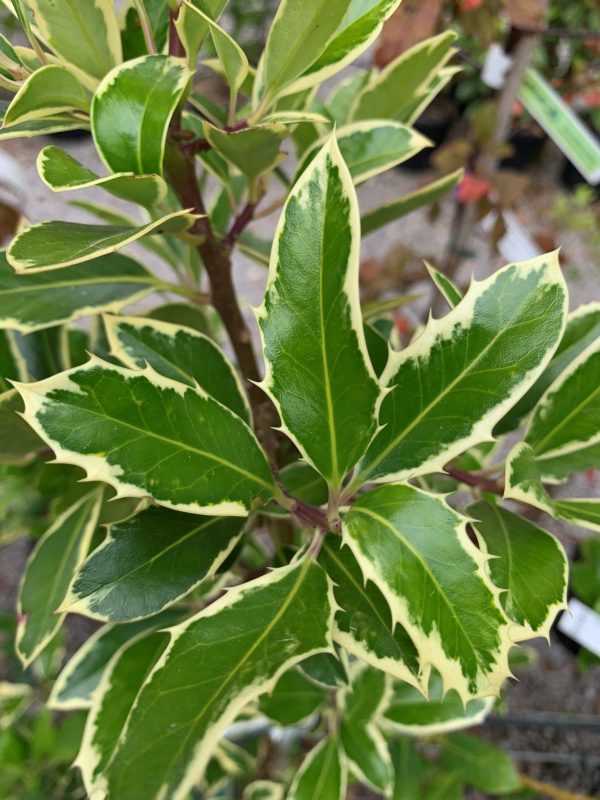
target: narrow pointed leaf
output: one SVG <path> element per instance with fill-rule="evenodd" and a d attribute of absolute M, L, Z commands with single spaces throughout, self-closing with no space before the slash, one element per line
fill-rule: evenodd
<path fill-rule="evenodd" d="M 572 473 L 596 467 L 600 462 L 600 337 L 598 337 L 569 365 L 549 388 L 536 406 L 526 432 L 525 439 L 535 454 L 543 481 L 559 481 L 569 477 Z"/>
<path fill-rule="evenodd" d="M 116 251 L 148 235 L 183 231 L 191 225 L 196 217 L 185 211 L 177 211 L 145 224 L 130 228 L 117 225 L 99 225 L 57 221 L 42 222 L 27 228 L 15 237 L 7 252 L 8 261 L 17 271 L 38 272 L 52 270 L 96 259 L 102 256 Z"/>
<path fill-rule="evenodd" d="M 600 336 L 600 303 L 591 303 L 579 307 L 569 315 L 563 337 L 549 365 L 529 391 L 525 394 L 496 426 L 494 430 L 495 435 L 504 433 L 517 427 L 522 419 L 531 411 L 548 388 L 558 377 L 586 348 Z"/>
<path fill-rule="evenodd" d="M 146 635 L 140 635 L 125 643 L 111 658 L 96 689 L 92 695 L 92 705 L 88 715 L 80 750 L 74 765 L 79 767 L 88 796 L 96 798 L 106 798 L 104 783 L 99 777 L 101 772 L 109 766 L 118 746 L 121 735 L 131 714 L 133 706 L 150 674 L 169 644 L 169 634 L 165 631 L 159 631 Z"/>
<path fill-rule="evenodd" d="M 401 122 L 409 122 L 415 109 L 415 105 L 427 95 L 427 90 L 432 79 L 453 55 L 455 51 L 452 46 L 456 39 L 456 33 L 449 31 L 420 43 L 403 53 L 372 79 L 357 97 L 351 115 L 354 120 L 366 120 L 375 118 L 388 119 L 395 119 Z"/>
<path fill-rule="evenodd" d="M 353 74 L 348 77 L 337 82 L 331 92 L 326 99 L 325 106 L 331 119 L 338 125 L 344 125 L 349 122 L 349 117 L 350 109 L 357 95 L 370 79 L 372 72 L 367 70 L 353 70 Z"/>
<path fill-rule="evenodd" d="M 25 402 L 27 421 L 55 452 L 59 461 L 80 466 L 95 480 L 100 480 L 113 486 L 120 496 L 139 497 L 150 496 L 163 506 L 193 513 L 223 516 L 246 516 L 254 503 L 271 499 L 275 490 L 266 458 L 248 426 L 227 408 L 198 390 L 160 376 L 150 366 L 142 372 L 135 372 L 92 358 L 88 363 L 38 383 L 18 385 Z"/>
<path fill-rule="evenodd" d="M 271 26 L 262 58 L 262 74 L 260 83 L 269 97 L 274 97 L 281 89 L 290 84 L 310 67 L 324 51 L 329 41 L 344 18 L 348 5 L 348 0 L 284 0 L 279 5 L 275 18 Z"/>
<path fill-rule="evenodd" d="M 393 767 L 391 757 L 384 737 L 375 723 L 387 703 L 389 689 L 386 677 L 383 673 L 367 667 L 355 670 L 351 686 L 341 692 L 342 715 L 340 735 L 345 754 L 353 771 L 362 782 L 377 792 L 389 796 L 393 783 Z"/>
<path fill-rule="evenodd" d="M 173 113 L 182 98 L 191 75 L 182 60 L 162 55 L 149 55 L 124 63 L 108 74 L 96 91 L 92 105 L 92 133 L 99 153 L 107 167 L 115 172 L 132 172 L 136 174 L 162 174 L 163 161 L 168 127 Z"/>
<path fill-rule="evenodd" d="M 111 353 L 122 361 L 124 365 L 133 369 L 141 369 L 147 364 L 166 377 L 191 386 L 198 386 L 210 396 L 229 408 L 250 425 L 251 416 L 246 395 L 232 365 L 220 349 L 208 337 L 189 328 L 139 317 L 124 317 L 106 316 L 105 323 Z"/>
<path fill-rule="evenodd" d="M 467 701 L 466 707 L 455 690 L 444 694 L 442 681 L 438 673 L 434 672 L 431 676 L 426 697 L 416 689 L 404 683 L 397 683 L 384 711 L 382 725 L 389 733 L 416 736 L 428 736 L 462 729 L 481 724 L 495 703 L 493 697 Z"/>
<path fill-rule="evenodd" d="M 269 695 L 263 697 L 260 703 L 260 712 L 283 727 L 297 724 L 314 714 L 326 697 L 323 691 L 296 669 L 292 669 L 283 674 Z"/>
<path fill-rule="evenodd" d="M 27 380 L 27 369 L 25 361 L 21 352 L 17 344 L 14 332 L 10 330 L 0 330 L 0 393 L 8 392 L 11 388 L 10 380 Z"/>
<path fill-rule="evenodd" d="M 43 119 L 37 119 L 0 127 L 0 141 L 4 141 L 21 138 L 33 138 L 38 136 L 77 130 L 88 130 L 90 125 L 81 120 L 59 115 L 60 116 L 49 116 Z"/>
<path fill-rule="evenodd" d="M 358 58 L 378 37 L 385 21 L 399 5 L 402 0 L 352 0 L 342 21 L 321 55 L 293 85 L 299 89 L 313 86 L 336 74 Z"/>
<path fill-rule="evenodd" d="M 90 709 L 93 695 L 98 686 L 109 663 L 115 654 L 125 645 L 146 631 L 175 623 L 180 620 L 182 615 L 180 611 L 170 610 L 156 617 L 124 625 L 105 625 L 93 634 L 76 652 L 67 663 L 54 683 L 48 702 L 48 708 L 58 710 Z"/>
<path fill-rule="evenodd" d="M 566 311 L 567 294 L 556 253 L 506 267 L 486 280 L 473 283 L 462 302 L 444 318 L 430 320 L 424 332 L 407 349 L 392 355 L 382 379 L 392 390 L 383 401 L 379 421 L 385 427 L 378 433 L 357 470 L 355 486 L 372 479 L 401 480 L 413 475 L 439 470 L 451 459 L 475 444 L 491 440 L 494 425 L 539 376 L 547 365 L 562 334 Z"/>
<path fill-rule="evenodd" d="M 113 3 L 109 0 L 77 0 L 77 8 L 75 14 L 72 0 L 27 0 L 43 42 L 47 42 L 56 54 L 91 79 L 92 86 L 105 76 L 107 72 L 122 60 L 122 55 L 118 24 Z"/>
<path fill-rule="evenodd" d="M 111 254 L 100 257 L 93 262 L 71 268 L 68 272 L 68 279 L 63 272 L 53 271 L 24 274 L 16 273 L 7 261 L 5 253 L 0 252 L 0 329 L 9 328 L 26 333 L 73 320 L 86 315 L 106 311 L 117 311 L 151 292 L 156 282 L 155 278 L 133 259 L 119 254 Z"/>
<path fill-rule="evenodd" d="M 506 480 L 504 496 L 508 499 L 516 500 L 536 507 L 554 517 L 568 521 L 596 531 L 600 531 L 600 500 L 590 498 L 552 499 L 543 485 L 540 467 L 530 446 L 524 441 L 515 446 L 508 456 L 506 466 Z"/>
<path fill-rule="evenodd" d="M 110 764 L 106 765 L 101 783 L 109 797 L 131 800 L 142 795 L 149 799 L 168 796 L 174 800 L 182 800 L 200 779 L 222 733 L 248 703 L 271 689 L 279 675 L 309 654 L 330 649 L 329 633 L 333 608 L 330 586 L 323 570 L 307 558 L 232 590 L 204 611 L 172 630 L 171 643 L 143 686 L 125 725 L 125 734 Z"/>
<path fill-rule="evenodd" d="M 349 170 L 355 186 L 407 160 L 425 148 L 431 146 L 430 140 L 405 125 L 388 120 L 371 120 L 367 122 L 354 123 L 340 128 L 336 131 L 336 137 L 342 157 Z M 326 140 L 320 138 L 309 150 L 301 160 L 296 175 L 300 176 Z"/>
<path fill-rule="evenodd" d="M 217 572 L 241 537 L 244 520 L 239 518 L 199 518 L 194 515 L 173 512 L 160 508 L 151 508 L 110 528 L 109 536 L 87 559 L 78 569 L 69 592 L 62 604 L 63 610 L 110 622 L 128 622 L 152 616 L 187 594 Z"/>
<path fill-rule="evenodd" d="M 187 61 L 190 68 L 195 69 L 199 51 L 209 31 L 209 25 L 204 17 L 209 15 L 212 20 L 216 22 L 227 4 L 227 0 L 194 0 L 181 4 L 176 23 L 178 34 L 187 55 Z"/>
<path fill-rule="evenodd" d="M 288 135 L 287 127 L 279 124 L 262 125 L 233 132 L 225 132 L 205 122 L 204 131 L 207 140 L 215 150 L 238 169 L 251 181 L 255 181 L 263 174 L 273 169 L 283 158 L 280 148 L 283 141 Z"/>
<path fill-rule="evenodd" d="M 165 198 L 167 190 L 165 182 L 157 175 L 136 175 L 131 172 L 101 177 L 85 167 L 63 150 L 53 146 L 43 148 L 38 157 L 37 164 L 40 177 L 48 187 L 57 192 L 75 190 L 97 186 L 122 199 L 150 208 Z"/>
<path fill-rule="evenodd" d="M 448 304 L 451 308 L 455 308 L 460 302 L 463 296 L 451 279 L 426 262 L 425 264 L 428 272 L 434 284 Z"/>
<path fill-rule="evenodd" d="M 463 733 L 458 733 L 444 741 L 442 752 L 442 763 L 446 770 L 457 773 L 465 782 L 487 793 L 497 794 L 513 792 L 521 787 L 521 782 L 516 768 L 511 758 L 502 750 L 479 738 Z"/>
<path fill-rule="evenodd" d="M 80 499 L 57 519 L 39 541 L 28 561 L 21 584 L 17 609 L 18 619 L 16 638 L 16 651 L 24 666 L 28 666 L 42 651 L 53 637 L 65 617 L 55 613 L 67 592 L 75 571 L 87 552 L 97 523 L 102 495 L 96 490 Z"/>
<path fill-rule="evenodd" d="M 43 119 L 50 116 L 77 109 L 85 111 L 89 111 L 90 97 L 76 77 L 68 70 L 62 66 L 50 64 L 38 69 L 27 79 L 11 102 L 4 116 L 3 125 L 8 126 L 29 121 Z"/>
<path fill-rule="evenodd" d="M 392 796 L 393 800 L 423 800 L 422 796 L 421 785 L 423 774 L 425 772 L 426 764 L 415 746 L 414 741 L 407 737 L 400 737 L 390 741 L 389 746 L 395 773 L 394 790 Z M 442 800 L 454 800 L 454 798 L 444 798 Z"/>
<path fill-rule="evenodd" d="M 279 411 L 285 431 L 297 445 L 307 460 L 335 487 L 339 487 L 344 476 L 365 450 L 375 431 L 380 388 L 370 363 L 364 339 L 358 293 L 358 264 L 359 224 L 356 198 L 348 171 L 332 138 L 311 164 L 291 193 L 280 221 L 272 253 L 268 286 L 264 303 L 257 315 L 263 340 L 267 371 L 263 387 L 273 399 Z"/>
<path fill-rule="evenodd" d="M 326 537 L 319 560 L 333 581 L 336 601 L 340 607 L 335 617 L 333 638 L 349 652 L 367 663 L 415 686 L 419 686 L 421 682 L 419 661 L 417 649 L 404 628 L 393 619 L 388 603 L 374 583 L 365 581 L 359 565 L 349 547 L 344 547 L 332 537 Z"/>
<path fill-rule="evenodd" d="M 497 505 L 481 501 L 470 506 L 467 510 L 485 552 L 493 557 L 488 566 L 491 579 L 502 592 L 500 602 L 507 616 L 516 623 L 516 628 L 510 632 L 514 641 L 540 636 L 547 637 L 559 611 L 566 607 L 568 564 L 566 554 L 557 539 L 528 520 Z"/>
<path fill-rule="evenodd" d="M 365 323 L 363 327 L 369 357 L 375 373 L 379 378 L 384 371 L 388 361 L 390 353 L 388 342 L 380 332 L 374 326 Z"/>
<path fill-rule="evenodd" d="M 351 548 L 365 577 L 375 583 L 389 603 L 394 621 L 402 624 L 414 643 L 423 663 L 435 667 L 441 674 L 445 690 L 454 689 L 464 701 L 497 693 L 508 674 L 508 652 L 512 643 L 508 635 L 508 622 L 499 606 L 498 591 L 487 577 L 484 557 L 468 538 L 465 528 L 466 521 L 441 499 L 406 485 L 383 486 L 361 497 L 343 519 L 344 540 Z"/>
<path fill-rule="evenodd" d="M 247 57 L 236 41 L 190 0 L 184 0 L 185 4 L 191 11 L 199 16 L 208 28 L 218 57 L 222 65 L 229 86 L 234 96 L 238 93 L 249 73 L 249 65 Z"/>
<path fill-rule="evenodd" d="M 363 215 L 361 222 L 362 231 L 365 236 L 423 207 L 439 201 L 458 186 L 463 174 L 462 168 L 416 190 L 400 199 L 379 207 Z"/>
<path fill-rule="evenodd" d="M 339 739 L 333 735 L 325 738 L 311 750 L 304 760 L 294 779 L 288 792 L 286 800 L 313 800 L 320 798 L 331 800 L 345 800 L 347 780 L 347 766 Z"/>

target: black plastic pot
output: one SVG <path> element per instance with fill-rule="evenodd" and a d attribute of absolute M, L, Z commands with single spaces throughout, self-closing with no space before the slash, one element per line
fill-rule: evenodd
<path fill-rule="evenodd" d="M 508 143 L 512 148 L 512 154 L 501 160 L 499 167 L 503 169 L 518 171 L 524 171 L 531 167 L 539 157 L 547 137 L 545 134 L 539 134 L 528 130 L 518 129 L 510 137 Z"/>
<path fill-rule="evenodd" d="M 427 137 L 433 142 L 433 146 L 425 149 L 400 165 L 398 168 L 417 172 L 427 170 L 430 166 L 432 154 L 443 144 L 447 137 L 450 129 L 454 121 L 454 114 L 449 114 L 445 117 L 425 118 L 420 118 L 413 126 L 417 131 Z"/>
<path fill-rule="evenodd" d="M 48 138 L 54 138 L 60 140 L 73 140 L 71 141 L 83 140 L 91 137 L 91 133 L 89 130 L 81 129 L 77 129 L 73 130 L 69 130 L 56 132 L 47 134 Z"/>

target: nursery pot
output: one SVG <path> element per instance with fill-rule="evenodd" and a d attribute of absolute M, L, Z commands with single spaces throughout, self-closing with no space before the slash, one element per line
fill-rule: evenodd
<path fill-rule="evenodd" d="M 509 170 L 520 171 L 524 171 L 533 165 L 540 155 L 547 136 L 543 133 L 537 133 L 524 129 L 518 129 L 513 132 L 508 141 L 513 151 L 511 155 L 504 158 L 500 163 L 500 168 Z"/>
<path fill-rule="evenodd" d="M 420 133 L 432 140 L 433 146 L 425 149 L 400 165 L 399 168 L 414 171 L 423 171 L 429 168 L 432 155 L 445 141 L 456 118 L 456 106 L 449 97 L 444 96 L 437 99 L 418 120 L 412 126 Z"/>

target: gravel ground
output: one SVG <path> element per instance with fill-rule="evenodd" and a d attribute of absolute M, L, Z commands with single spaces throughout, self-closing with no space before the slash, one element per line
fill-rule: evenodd
<path fill-rule="evenodd" d="M 600 734 L 599 730 L 571 731 L 547 725 L 543 727 L 514 728 L 485 726 L 483 734 L 525 757 L 521 762 L 523 769 L 533 776 L 594 796 L 600 793 Z M 511 682 L 506 691 L 506 706 L 509 713 L 526 717 L 531 712 L 553 712 L 563 715 L 594 714 L 600 720 L 600 669 L 596 668 L 583 675 L 578 671 L 572 656 L 559 643 L 550 649 L 543 643 L 535 643 L 540 658 L 537 666 L 522 673 L 519 682 Z M 434 223 L 429 220 L 426 212 L 419 212 L 365 239 L 361 255 L 365 261 L 382 259 L 400 244 L 410 243 L 410 252 L 402 251 L 400 256 L 415 270 L 421 257 L 439 264 L 445 251 L 452 214 L 452 201 L 447 199 Z M 1 142 L 0 151 L 14 158 L 22 169 L 23 211 L 30 220 L 57 219 L 89 221 L 81 211 L 68 207 L 66 194 L 54 195 L 39 181 L 34 161 L 43 143 L 38 140 Z M 531 231 L 548 231 L 547 215 L 555 194 L 555 175 L 558 168 L 557 152 L 550 146 L 531 183 L 536 188 L 523 197 L 518 215 Z M 574 234 L 556 232 L 557 239 L 579 271 L 579 278 L 571 283 L 571 307 L 600 298 L 599 257 L 585 248 Z M 366 210 L 410 191 L 432 176 L 393 170 L 360 188 L 361 209 Z M 28 548 L 25 543 L 17 542 L 0 551 L 0 611 L 13 609 L 18 580 Z M 485 238 L 477 231 L 469 245 L 474 255 L 462 265 L 458 276 L 459 282 L 466 283 L 471 272 L 480 279 L 501 266 L 502 260 L 491 252 Z M 260 303 L 266 276 L 265 270 L 242 256 L 235 263 L 236 282 L 246 305 Z M 102 170 L 89 139 L 54 141 L 91 168 Z M 428 306 L 430 290 L 426 283 L 416 283 L 409 291 L 424 292 L 424 300 L 406 310 L 408 320 L 415 324 Z M 548 527 L 554 529 L 570 551 L 581 536 L 589 534 L 551 522 Z M 119 202 L 97 190 L 78 193 L 78 199 L 90 199 L 117 207 Z M 589 493 L 589 485 L 581 478 L 563 490 L 566 494 Z M 258 223 L 256 230 L 265 235 L 272 233 L 276 220 L 275 215 Z M 544 757 L 557 763 L 540 763 L 539 759 Z M 397 291 L 406 290 L 399 284 Z"/>

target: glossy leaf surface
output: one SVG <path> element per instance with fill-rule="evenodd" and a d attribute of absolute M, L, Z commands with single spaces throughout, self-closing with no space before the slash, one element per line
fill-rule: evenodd
<path fill-rule="evenodd" d="M 127 622 L 154 615 L 197 587 L 205 580 L 213 576 L 226 559 L 241 537 L 244 521 L 238 518 L 199 518 L 194 515 L 179 513 L 160 508 L 150 508 L 111 527 L 108 537 L 87 559 L 78 570 L 68 595 L 63 602 L 62 609 L 104 621 L 115 622 Z"/>
<path fill-rule="evenodd" d="M 112 485 L 121 496 L 137 497 L 152 496 L 160 505 L 193 513 L 229 516 L 246 516 L 254 502 L 271 499 L 275 490 L 267 461 L 257 441 L 245 423 L 228 409 L 198 390 L 160 376 L 150 366 L 142 372 L 120 368 L 93 357 L 87 364 L 37 383 L 18 385 L 26 406 L 25 418 L 55 452 L 59 461 L 80 466 L 92 477 Z"/>
<path fill-rule="evenodd" d="M 251 181 L 256 181 L 258 177 L 272 169 L 282 160 L 283 155 L 280 151 L 281 145 L 288 133 L 287 128 L 281 124 L 262 125 L 233 132 L 227 132 L 205 123 L 204 132 L 207 140 L 225 159 L 236 167 Z"/>
<path fill-rule="evenodd" d="M 92 131 L 97 149 L 107 167 L 115 172 L 132 172 L 136 174 L 162 174 L 164 152 L 168 127 L 172 114 L 182 97 L 191 76 L 182 60 L 162 55 L 148 55 L 125 63 L 108 74 L 97 90 L 92 105 Z"/>
<path fill-rule="evenodd" d="M 27 228 L 15 237 L 7 252 L 8 261 L 17 271 L 38 272 L 56 269 L 92 260 L 122 248 L 148 235 L 182 231 L 191 225 L 195 217 L 184 211 L 177 211 L 145 224 L 130 228 L 118 225 L 102 225 L 57 221 L 42 222 Z"/>
<path fill-rule="evenodd" d="M 111 310 L 116 311 L 149 293 L 156 282 L 153 276 L 134 260 L 121 254 L 111 254 L 100 257 L 93 262 L 70 268 L 67 274 L 56 271 L 22 274 L 16 273 L 7 261 L 5 253 L 0 252 L 0 328 L 9 328 L 24 332 L 28 332 L 76 319 L 88 314 Z"/>
<path fill-rule="evenodd" d="M 430 320 L 424 332 L 402 352 L 392 354 L 382 379 L 392 390 L 383 401 L 379 421 L 384 427 L 376 436 L 359 467 L 355 485 L 368 480 L 400 480 L 414 475 L 439 470 L 451 459 L 475 444 L 491 440 L 493 426 L 539 376 L 549 361 L 561 337 L 566 313 L 567 294 L 555 253 L 530 261 L 508 266 L 482 282 L 473 282 L 462 302 L 444 318 Z"/>
<path fill-rule="evenodd" d="M 222 733 L 247 703 L 268 691 L 281 673 L 311 653 L 330 649 L 329 629 L 331 620 L 330 586 L 323 571 L 309 559 L 304 559 L 233 590 L 209 608 L 174 629 L 170 646 L 141 690 L 127 722 L 127 737 L 121 742 L 114 759 L 105 772 L 104 781 L 108 795 L 127 800 L 139 797 L 141 791 L 148 800 L 168 794 L 174 800 L 182 800 L 201 777 Z M 172 724 L 165 728 L 167 718 Z M 198 673 L 198 663 L 204 666 Z"/>
<path fill-rule="evenodd" d="M 429 140 L 409 127 L 393 121 L 373 120 L 374 121 L 355 123 L 339 128 L 335 133 L 340 152 L 349 170 L 355 186 L 407 160 L 431 144 Z M 323 140 L 319 140 L 307 153 L 301 161 L 297 171 L 299 177 L 323 145 Z"/>
<path fill-rule="evenodd" d="M 501 591 L 500 602 L 508 617 L 517 624 L 518 630 L 511 631 L 511 636 L 515 641 L 536 636 L 548 636 L 551 627 L 559 611 L 566 606 L 568 566 L 567 558 L 562 546 L 557 539 L 528 520 L 496 504 L 481 501 L 470 506 L 466 511 L 474 519 L 473 524 L 484 551 L 492 557 L 488 566 L 491 579 Z"/>
<path fill-rule="evenodd" d="M 133 369 L 142 369 L 148 363 L 158 372 L 168 378 L 179 381 L 190 386 L 199 386 L 204 392 L 230 409 L 250 425 L 251 417 L 247 399 L 233 366 L 220 349 L 206 336 L 187 327 L 138 317 L 126 317 L 106 316 L 105 323 L 111 353 L 122 361 L 124 365 Z"/>
<path fill-rule="evenodd" d="M 364 340 L 358 293 L 358 249 L 359 225 L 356 199 L 349 174 L 332 139 L 311 164 L 294 188 L 282 215 L 273 249 L 267 290 L 264 302 L 257 314 L 263 340 L 267 371 L 263 387 L 273 399 L 281 416 L 284 429 L 310 463 L 335 487 L 339 487 L 343 477 L 364 451 L 375 431 L 375 415 L 380 396 L 380 388 L 372 369 Z"/>
<path fill-rule="evenodd" d="M 39 655 L 52 638 L 60 626 L 64 617 L 55 613 L 64 598 L 77 567 L 86 554 L 97 523 L 101 499 L 100 493 L 95 491 L 83 497 L 56 519 L 38 543 L 28 561 L 20 589 L 17 609 L 18 617 L 16 640 L 16 650 L 23 664 L 27 666 Z"/>
<path fill-rule="evenodd" d="M 349 652 L 376 668 L 381 669 L 413 685 L 420 685 L 419 664 L 417 649 L 404 628 L 393 617 L 386 599 L 374 583 L 365 581 L 359 565 L 350 548 L 341 546 L 341 542 L 328 536 L 322 548 L 319 560 L 334 582 L 334 594 L 339 607 L 335 618 L 334 639 Z"/>
<path fill-rule="evenodd" d="M 54 191 L 61 192 L 97 186 L 122 199 L 148 207 L 154 206 L 165 198 L 167 191 L 166 183 L 157 175 L 136 175 L 131 172 L 101 177 L 85 167 L 65 151 L 53 146 L 43 148 L 38 157 L 37 164 L 40 176 L 46 185 Z"/>
<path fill-rule="evenodd" d="M 393 619 L 404 627 L 414 643 L 423 664 L 436 667 L 442 676 L 445 690 L 454 689 L 465 700 L 498 693 L 504 679 L 508 674 L 508 653 L 511 643 L 508 637 L 508 623 L 498 603 L 497 592 L 485 574 L 483 556 L 466 536 L 464 519 L 439 498 L 406 485 L 383 486 L 363 495 L 343 517 L 343 540 L 350 546 L 366 579 L 373 581 L 388 601 Z"/>
<path fill-rule="evenodd" d="M 78 69 L 92 87 L 123 59 L 117 19 L 112 0 L 77 0 L 76 14 L 74 10 L 73 0 L 27 0 L 42 38 L 58 56 Z"/>
<path fill-rule="evenodd" d="M 5 113 L 3 124 L 8 126 L 29 121 L 41 119 L 75 109 L 85 111 L 89 110 L 90 100 L 89 95 L 75 76 L 63 66 L 49 64 L 35 71 L 25 82 L 13 99 Z"/>

